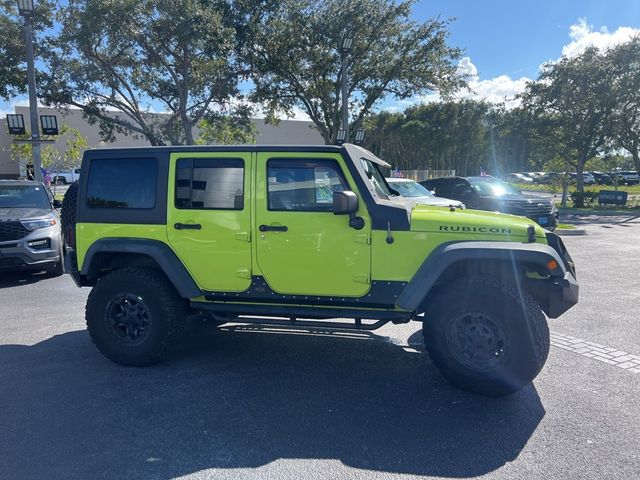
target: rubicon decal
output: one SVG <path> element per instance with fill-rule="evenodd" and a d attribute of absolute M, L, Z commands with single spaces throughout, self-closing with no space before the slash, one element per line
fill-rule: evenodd
<path fill-rule="evenodd" d="M 444 226 L 439 226 L 439 231 L 452 232 L 461 232 L 480 233 L 503 234 L 511 234 L 512 232 L 510 228 L 491 227 L 459 226 Z"/>

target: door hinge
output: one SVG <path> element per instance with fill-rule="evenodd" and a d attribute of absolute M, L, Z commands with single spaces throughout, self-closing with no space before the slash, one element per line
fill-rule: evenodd
<path fill-rule="evenodd" d="M 361 234 L 357 234 L 353 235 L 353 241 L 356 243 L 364 244 L 369 245 L 370 243 L 370 235 L 367 233 L 363 233 Z"/>
<path fill-rule="evenodd" d="M 359 283 L 370 284 L 370 275 L 368 274 L 357 274 L 352 277 L 354 282 Z"/>
<path fill-rule="evenodd" d="M 241 278 L 247 279 L 251 279 L 251 270 L 249 269 L 240 269 L 236 271 L 236 277 Z"/>
<path fill-rule="evenodd" d="M 237 240 L 247 242 L 251 242 L 251 237 L 250 232 L 238 232 L 234 234 L 234 238 Z"/>

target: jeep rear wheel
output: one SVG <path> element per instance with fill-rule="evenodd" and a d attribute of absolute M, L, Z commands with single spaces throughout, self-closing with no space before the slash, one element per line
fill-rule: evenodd
<path fill-rule="evenodd" d="M 426 313 L 423 328 L 425 346 L 435 365 L 452 384 L 467 390 L 486 395 L 498 396 L 514 393 L 532 381 L 542 368 L 548 355 L 550 342 L 548 325 L 541 309 L 527 292 L 518 290 L 514 284 L 505 284 L 492 277 L 484 276 L 470 276 L 442 287 L 433 299 Z"/>
<path fill-rule="evenodd" d="M 93 341 L 101 353 L 114 362 L 127 366 L 144 366 L 156 364 L 161 361 L 166 352 L 186 323 L 187 319 L 187 305 L 162 273 L 150 268 L 130 267 L 113 271 L 99 279 L 89 296 L 86 308 L 86 320 L 89 333 Z"/>

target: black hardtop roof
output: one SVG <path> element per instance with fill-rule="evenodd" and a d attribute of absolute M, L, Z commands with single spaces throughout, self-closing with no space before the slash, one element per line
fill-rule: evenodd
<path fill-rule="evenodd" d="M 283 152 L 293 151 L 312 152 L 339 152 L 342 147 L 334 145 L 261 145 L 247 144 L 245 145 L 181 145 L 159 146 L 123 147 L 115 147 L 92 149 L 86 151 L 86 153 L 101 153 L 115 151 L 122 153 L 129 151 L 139 153 L 143 151 L 162 152 L 188 151 L 201 152 L 234 152 L 238 151 L 265 152 L 270 152 L 274 151 Z"/>
<path fill-rule="evenodd" d="M 370 152 L 357 145 L 349 144 L 343 144 L 342 146 L 332 145 L 260 145 L 248 144 L 246 145 L 189 145 L 165 146 L 120 147 L 91 149 L 84 151 L 84 157 L 93 157 L 103 155 L 107 152 L 114 152 L 120 157 L 130 152 L 138 155 L 143 152 L 164 153 L 170 153 L 183 151 L 194 152 L 306 152 L 340 153 L 346 150 L 352 158 L 360 156 L 379 164 L 384 167 L 390 167 L 390 165 L 377 157 Z"/>

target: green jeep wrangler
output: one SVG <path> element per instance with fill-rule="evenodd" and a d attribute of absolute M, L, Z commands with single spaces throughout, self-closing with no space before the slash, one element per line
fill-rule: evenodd
<path fill-rule="evenodd" d="M 381 170 L 390 166 L 363 148 L 348 144 L 337 146 L 196 146 L 89 150 L 84 154 L 81 179 L 68 190 L 63 206 L 63 221 L 71 258 L 71 273 L 78 286 L 93 286 L 86 307 L 87 330 L 100 352 L 121 365 L 142 366 L 159 362 L 192 313 L 200 312 L 219 322 L 236 321 L 330 328 L 374 329 L 386 323 L 422 322 L 425 345 L 434 363 L 453 384 L 479 393 L 499 395 L 515 392 L 536 377 L 549 352 L 549 332 L 544 313 L 554 319 L 578 302 L 578 287 L 573 263 L 560 238 L 521 217 L 449 207 L 411 206 L 396 200 Z"/>

